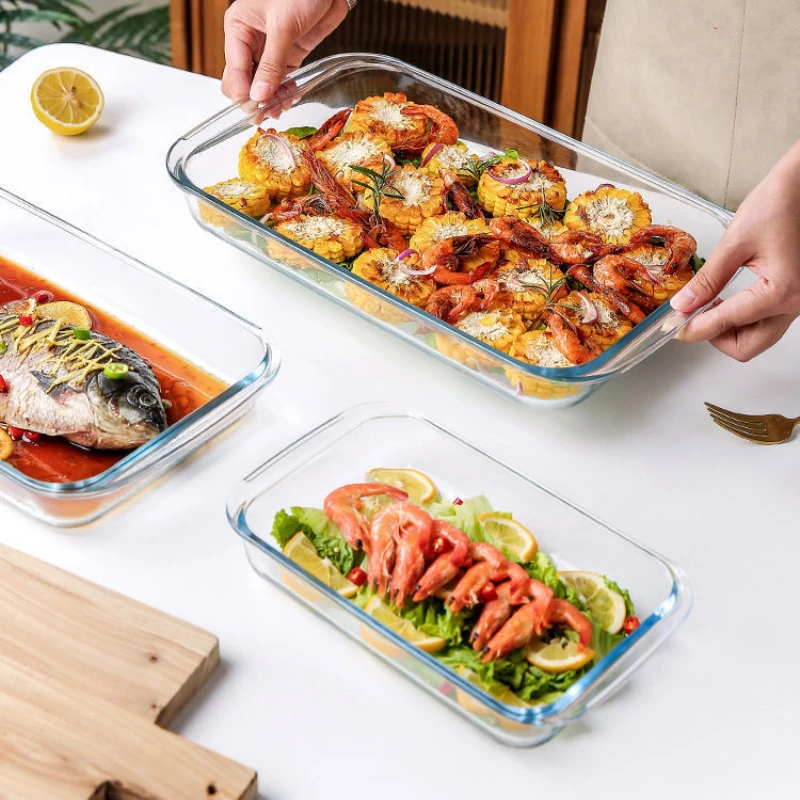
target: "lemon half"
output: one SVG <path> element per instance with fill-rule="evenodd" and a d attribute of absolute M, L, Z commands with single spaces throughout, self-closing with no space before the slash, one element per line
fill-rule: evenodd
<path fill-rule="evenodd" d="M 427 475 L 417 470 L 406 468 L 376 468 L 368 471 L 368 478 L 372 481 L 385 484 L 399 488 L 407 492 L 412 501 L 422 504 L 428 503 L 434 499 L 437 493 L 435 485 Z"/>
<path fill-rule="evenodd" d="M 44 125 L 57 134 L 68 136 L 81 134 L 94 125 L 101 115 L 104 105 L 104 96 L 97 82 L 88 74 L 75 68 L 60 67 L 44 71 L 36 80 L 31 90 L 31 103 L 35 115 Z"/>
<path fill-rule="evenodd" d="M 483 526 L 484 531 L 489 542 L 498 548 L 517 557 L 523 563 L 529 562 L 537 551 L 538 545 L 533 535 L 527 528 L 517 521 L 495 513 L 480 514 L 479 519 Z"/>

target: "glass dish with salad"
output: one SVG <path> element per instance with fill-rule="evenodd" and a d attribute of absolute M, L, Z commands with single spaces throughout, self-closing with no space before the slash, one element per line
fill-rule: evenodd
<path fill-rule="evenodd" d="M 229 520 L 245 541 L 248 556 L 255 570 L 295 596 L 454 709 L 505 743 L 523 745 L 542 743 L 614 691 L 674 629 L 688 612 L 690 597 L 683 574 L 663 558 L 634 543 L 433 422 L 409 412 L 381 405 L 356 407 L 313 431 L 247 477 L 228 505 Z"/>

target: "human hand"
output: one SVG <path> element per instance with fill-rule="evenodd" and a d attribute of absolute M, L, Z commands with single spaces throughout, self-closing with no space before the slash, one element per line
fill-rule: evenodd
<path fill-rule="evenodd" d="M 224 20 L 226 66 L 222 78 L 222 91 L 234 101 L 249 98 L 259 102 L 270 99 L 287 73 L 297 68 L 309 53 L 345 19 L 349 9 L 348 0 L 236 0 L 225 13 Z"/>
<path fill-rule="evenodd" d="M 705 264 L 685 287 L 672 298 L 671 305 L 677 311 L 688 314 L 712 301 L 741 266 L 746 266 L 759 277 L 751 286 L 716 304 L 694 318 L 681 332 L 679 339 L 690 342 L 708 340 L 721 351 L 740 361 L 748 361 L 776 343 L 800 313 L 800 140 L 787 153 L 745 199 L 736 213 L 729 227 Z"/>

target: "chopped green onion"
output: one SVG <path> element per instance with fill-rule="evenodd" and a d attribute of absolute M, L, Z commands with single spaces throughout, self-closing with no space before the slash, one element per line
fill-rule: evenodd
<path fill-rule="evenodd" d="M 119 380 L 126 377 L 129 371 L 129 367 L 125 364 L 120 362 L 111 362 L 104 367 L 103 373 L 105 377 L 114 380 Z"/>
<path fill-rule="evenodd" d="M 4 341 L 0 340 L 0 355 L 2 355 L 7 352 L 7 346 Z"/>
<path fill-rule="evenodd" d="M 90 339 L 90 334 L 91 332 L 89 328 L 76 327 L 73 331 L 74 338 L 77 340 L 86 340 Z"/>

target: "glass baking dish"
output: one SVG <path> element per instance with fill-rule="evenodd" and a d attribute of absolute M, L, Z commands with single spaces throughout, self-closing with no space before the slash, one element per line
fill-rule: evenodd
<path fill-rule="evenodd" d="M 240 418 L 276 375 L 280 358 L 257 327 L 179 283 L 8 192 L 0 188 L 0 255 L 41 276 L 124 322 L 225 383 L 226 390 L 94 478 L 71 483 L 53 483 L 30 478 L 4 462 L 0 462 L 0 497 L 50 524 L 73 527 L 95 520 L 154 480 Z"/>
<path fill-rule="evenodd" d="M 640 191 L 652 209 L 654 222 L 679 226 L 696 236 L 700 256 L 708 256 L 730 221 L 730 213 L 678 187 L 403 62 L 379 55 L 347 54 L 323 59 L 293 73 L 270 104 L 259 107 L 252 103 L 230 107 L 195 128 L 172 145 L 167 158 L 168 171 L 185 194 L 192 214 L 201 226 L 268 265 L 286 273 L 467 374 L 529 406 L 552 408 L 576 404 L 602 383 L 637 364 L 672 338 L 687 320 L 665 304 L 602 355 L 585 365 L 564 369 L 538 367 L 521 362 L 414 307 L 270 229 L 204 192 L 201 188 L 235 176 L 239 149 L 264 119 L 281 129 L 303 125 L 319 125 L 334 112 L 372 94 L 402 91 L 414 102 L 434 104 L 456 119 L 462 139 L 478 154 L 513 148 L 525 156 L 545 159 L 557 166 L 566 179 L 569 198 L 605 182 Z"/>
<path fill-rule="evenodd" d="M 434 422 L 415 413 L 384 403 L 359 405 L 326 422 L 261 465 L 240 483 L 228 503 L 228 520 L 244 541 L 247 557 L 257 573 L 287 591 L 394 668 L 497 739 L 509 745 L 529 746 L 543 743 L 618 690 L 687 617 L 693 600 L 684 573 L 666 559 L 619 533 L 586 512 Z M 608 575 L 630 591 L 642 624 L 553 703 L 526 708 L 502 703 L 399 636 L 284 556 L 271 534 L 275 513 L 295 505 L 319 507 L 328 491 L 345 483 L 362 481 L 368 470 L 377 466 L 414 467 L 431 476 L 444 497 L 486 495 L 496 509 L 508 510 L 533 532 L 542 550 L 550 555 L 559 569 L 586 569 Z"/>

